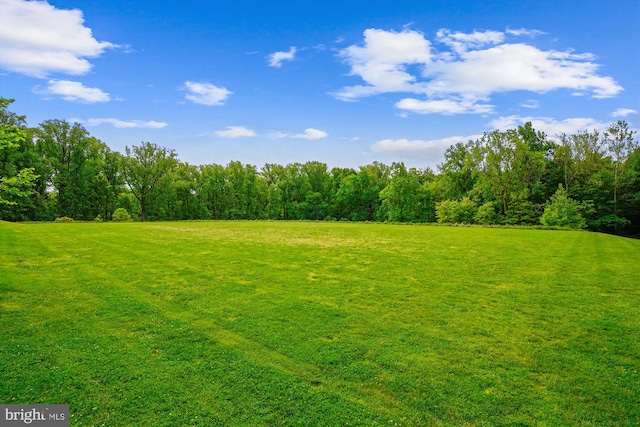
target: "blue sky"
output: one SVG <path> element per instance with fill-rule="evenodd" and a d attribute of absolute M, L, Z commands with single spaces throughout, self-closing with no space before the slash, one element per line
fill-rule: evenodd
<path fill-rule="evenodd" d="M 31 127 L 47 119 L 75 120 L 117 152 L 146 140 L 176 150 L 181 160 L 194 164 L 227 163 L 234 160 L 257 165 L 318 160 L 333 166 L 357 168 L 377 160 L 387 164 L 399 160 L 412 167 L 437 167 L 447 146 L 479 137 L 483 132 L 515 127 L 528 121 L 551 136 L 583 130 L 604 130 L 612 121 L 625 120 L 636 130 L 640 122 L 640 3 L 636 0 L 566 0 L 519 2 L 493 1 L 271 1 L 91 1 L 58 0 L 42 1 L 0 0 L 0 96 L 17 99 L 11 110 L 25 115 Z"/>

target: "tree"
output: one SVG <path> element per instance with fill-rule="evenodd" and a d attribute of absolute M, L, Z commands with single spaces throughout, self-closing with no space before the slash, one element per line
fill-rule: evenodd
<path fill-rule="evenodd" d="M 451 146 L 446 150 L 444 163 L 438 166 L 442 175 L 442 179 L 440 183 L 444 188 L 443 198 L 453 200 L 457 200 L 467 196 L 477 182 L 479 173 L 477 162 L 477 158 L 473 155 L 475 144 L 472 140 L 465 144 L 459 143 Z"/>
<path fill-rule="evenodd" d="M 379 208 L 381 203 L 380 196 L 380 192 L 386 184 L 385 180 L 380 180 L 374 175 L 375 171 L 368 167 L 364 167 L 356 174 L 347 176 L 342 179 L 341 184 L 335 196 L 336 202 L 341 206 L 346 218 L 353 221 L 370 221 L 375 219 L 376 212 Z"/>
<path fill-rule="evenodd" d="M 201 177 L 200 192 L 201 203 L 203 204 L 209 218 L 216 219 L 225 219 L 226 206 L 227 206 L 225 190 L 225 180 L 226 174 L 224 165 L 212 164 L 210 165 L 204 165 L 199 168 Z"/>
<path fill-rule="evenodd" d="M 617 121 L 608 128 L 604 133 L 604 144 L 611 158 L 613 173 L 613 215 L 617 217 L 618 211 L 618 195 L 622 181 L 628 168 L 629 163 L 626 161 L 638 146 L 638 142 L 634 140 L 635 131 L 629 130 L 627 122 L 621 121 Z M 617 232 L 617 225 L 614 230 Z"/>
<path fill-rule="evenodd" d="M 178 163 L 176 152 L 149 142 L 144 142 L 139 146 L 125 147 L 126 157 L 123 158 L 123 176 L 127 185 L 140 204 L 140 220 L 144 222 L 147 218 L 149 204 L 160 196 L 156 190 L 162 179 L 166 177 L 171 170 L 176 167 Z"/>
<path fill-rule="evenodd" d="M 420 194 L 421 184 L 416 175 L 407 171 L 404 164 L 394 162 L 391 167 L 392 171 L 391 178 L 387 186 L 381 191 L 379 196 L 382 202 L 381 208 L 385 219 L 389 221 L 407 222 L 419 220 L 421 216 L 420 209 L 421 205 Z"/>
<path fill-rule="evenodd" d="M 502 132 L 496 130 L 489 133 L 485 133 L 480 140 L 478 149 L 483 159 L 482 164 L 485 179 L 489 182 L 494 189 L 497 196 L 501 203 L 503 215 L 508 212 L 510 198 L 517 181 L 516 158 L 517 133 L 513 130 Z"/>
<path fill-rule="evenodd" d="M 628 165 L 625 192 L 621 196 L 619 201 L 620 203 L 619 209 L 620 215 L 626 218 L 630 221 L 632 228 L 631 232 L 640 233 L 640 147 L 637 147 L 627 160 Z"/>
<path fill-rule="evenodd" d="M 103 210 L 99 203 L 102 197 L 104 182 L 99 175 L 104 162 L 104 156 L 108 148 L 103 142 L 89 135 L 85 128 L 77 123 L 71 124 L 64 120 L 47 120 L 40 124 L 36 132 L 36 142 L 38 151 L 44 160 L 47 184 L 56 189 L 56 216 L 65 216 L 87 220 L 92 219 Z"/>
<path fill-rule="evenodd" d="M 231 219 L 256 219 L 261 217 L 263 213 L 266 196 L 264 183 L 264 179 L 259 175 L 255 166 L 249 164 L 245 165 L 238 161 L 234 161 L 229 163 L 225 169 L 225 176 L 224 191 L 226 197 L 228 212 L 227 216 Z"/>
<path fill-rule="evenodd" d="M 356 171 L 351 168 L 341 168 L 335 167 L 331 169 L 330 189 L 329 192 L 331 198 L 330 215 L 336 219 L 347 219 L 350 215 L 350 208 L 348 200 L 348 197 L 341 196 L 339 195 L 341 187 L 344 185 L 346 179 L 351 176 L 356 175 Z M 378 198 L 378 194 L 376 194 L 375 198 Z"/>
<path fill-rule="evenodd" d="M 167 203 L 167 213 L 169 219 L 177 219 L 188 220 L 199 219 L 201 214 L 198 191 L 199 177 L 200 173 L 197 167 L 188 164 L 180 162 L 171 174 L 171 187 L 169 193 L 165 199 Z"/>
<path fill-rule="evenodd" d="M 284 166 L 276 164 L 265 164 L 261 171 L 261 176 L 265 179 L 267 187 L 267 205 L 266 209 L 268 218 L 273 219 L 289 219 L 288 205 L 286 201 L 285 187 L 284 183 L 286 180 L 286 170 Z"/>
<path fill-rule="evenodd" d="M 31 168 L 21 170 L 18 174 L 11 177 L 0 177 L 0 204 L 16 205 L 17 201 L 13 201 L 6 197 L 6 195 L 22 198 L 28 197 L 32 191 L 33 183 L 38 176 L 34 174 L 32 168 Z"/>
<path fill-rule="evenodd" d="M 18 148 L 27 138 L 27 134 L 25 120 L 24 116 L 20 116 L 7 110 L 8 106 L 15 100 L 11 99 L 0 98 L 0 158 L 2 162 L 0 170 L 0 205 L 18 205 L 17 199 L 24 199 L 31 195 L 34 182 L 38 177 L 34 172 L 34 168 L 30 167 L 19 169 L 15 163 L 11 160 L 11 153 Z"/>
<path fill-rule="evenodd" d="M 580 213 L 578 202 L 568 197 L 565 188 L 560 184 L 555 194 L 551 197 L 550 202 L 546 207 L 540 221 L 543 225 L 551 227 L 565 227 L 581 229 L 586 227 L 586 222 Z"/>
<path fill-rule="evenodd" d="M 304 219 L 317 220 L 321 220 L 328 216 L 329 212 L 329 203 L 331 184 L 331 177 L 328 172 L 326 164 L 318 161 L 310 161 L 303 164 L 301 168 L 301 173 L 305 176 L 308 183 L 308 190 L 302 203 L 302 211 Z"/>
<path fill-rule="evenodd" d="M 122 160 L 123 156 L 118 152 L 111 151 L 106 145 L 103 148 L 102 162 L 103 162 L 96 178 L 98 191 L 96 197 L 100 198 L 101 216 L 107 221 L 110 217 L 113 210 L 118 200 L 119 194 L 124 190 L 124 180 L 121 172 L 122 166 Z"/>

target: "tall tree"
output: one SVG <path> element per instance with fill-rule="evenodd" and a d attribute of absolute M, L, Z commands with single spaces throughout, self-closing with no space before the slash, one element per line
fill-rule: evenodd
<path fill-rule="evenodd" d="M 149 142 L 144 142 L 139 146 L 125 147 L 126 156 L 123 160 L 123 176 L 126 183 L 135 197 L 138 201 L 140 205 L 140 220 L 144 222 L 147 218 L 149 204 L 161 195 L 156 191 L 162 179 L 166 177 L 172 169 L 176 167 L 178 163 L 176 152 Z"/>
<path fill-rule="evenodd" d="M 348 219 L 354 221 L 370 221 L 375 219 L 375 215 L 381 204 L 380 192 L 385 185 L 377 179 L 370 169 L 365 167 L 360 170 L 357 174 L 347 176 L 343 180 L 335 196 L 336 201 L 341 205 L 346 213 Z"/>
<path fill-rule="evenodd" d="M 79 219 L 92 219 L 96 214 L 91 205 L 91 196 L 90 191 L 91 181 L 95 176 L 95 159 L 94 151 L 100 150 L 101 142 L 91 137 L 84 127 L 77 123 L 71 124 L 65 120 L 48 120 L 41 123 L 36 133 L 36 145 L 48 168 L 47 179 L 49 184 L 55 188 L 56 194 L 57 215 L 71 217 Z"/>
<path fill-rule="evenodd" d="M 330 180 L 330 188 L 329 193 L 331 198 L 330 205 L 330 216 L 336 219 L 347 219 L 350 215 L 350 209 L 345 200 L 338 196 L 338 194 L 345 180 L 349 177 L 356 174 L 355 170 L 351 168 L 343 168 L 333 167 L 330 172 L 331 179 Z"/>
<path fill-rule="evenodd" d="M 613 215 L 617 217 L 618 209 L 618 195 L 621 184 L 629 165 L 627 161 L 630 156 L 638 146 L 638 142 L 634 138 L 635 131 L 629 129 L 628 124 L 624 121 L 618 121 L 612 124 L 604 133 L 604 145 L 611 159 L 614 179 L 613 186 Z"/>
<path fill-rule="evenodd" d="M 227 195 L 228 211 L 228 215 L 230 219 L 256 219 L 263 216 L 264 203 L 266 198 L 266 189 L 263 178 L 259 175 L 255 166 L 248 164 L 244 165 L 240 162 L 235 161 L 229 163 L 225 169 L 225 186 L 224 190 Z"/>
<path fill-rule="evenodd" d="M 393 163 L 391 168 L 392 172 L 387 186 L 381 191 L 379 196 L 382 202 L 381 208 L 385 219 L 390 221 L 407 222 L 419 220 L 421 217 L 421 197 L 420 193 L 421 185 L 417 175 L 408 171 L 403 163 Z"/>
<path fill-rule="evenodd" d="M 328 216 L 330 204 L 330 197 L 331 179 L 326 164 L 318 161 L 309 161 L 302 165 L 301 170 L 307 181 L 309 190 L 306 194 L 302 203 L 302 211 L 305 219 L 316 220 L 321 220 Z"/>
<path fill-rule="evenodd" d="M 200 197 L 207 213 L 205 218 L 220 219 L 226 219 L 227 204 L 225 190 L 226 171 L 224 166 L 216 164 L 204 165 L 200 167 L 201 180 L 200 187 Z"/>
<path fill-rule="evenodd" d="M 482 165 L 485 179 L 491 184 L 501 204 L 503 215 L 508 212 L 510 198 L 516 184 L 517 171 L 515 166 L 517 153 L 516 148 L 518 140 L 515 130 L 510 130 L 503 132 L 497 130 L 489 133 L 485 133 L 479 141 L 478 149 L 482 160 Z"/>
<path fill-rule="evenodd" d="M 8 110 L 8 106 L 15 100 L 11 99 L 0 98 L 0 206 L 7 205 L 18 205 L 18 200 L 22 201 L 31 195 L 34 182 L 38 177 L 34 172 L 34 167 L 21 167 L 20 162 L 16 161 L 16 152 L 21 146 L 25 144 L 28 138 L 28 133 L 26 127 L 25 117 L 16 114 Z"/>
<path fill-rule="evenodd" d="M 470 141 L 465 144 L 460 143 L 450 146 L 445 152 L 445 161 L 439 167 L 442 177 L 440 184 L 444 190 L 443 198 L 447 199 L 458 200 L 469 195 L 478 180 L 479 172 L 477 162 L 477 158 L 473 154 L 475 142 Z"/>

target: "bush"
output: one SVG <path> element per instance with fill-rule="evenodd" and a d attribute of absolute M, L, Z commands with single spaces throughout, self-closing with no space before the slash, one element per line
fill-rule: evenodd
<path fill-rule="evenodd" d="M 461 201 L 447 200 L 440 202 L 436 204 L 436 214 L 438 223 L 463 223 L 470 224 L 474 223 L 477 209 L 475 203 L 468 198 L 463 198 Z"/>
<path fill-rule="evenodd" d="M 474 223 L 474 220 L 477 210 L 475 203 L 471 200 L 469 198 L 465 197 L 454 206 L 454 218 L 456 223 L 461 223 L 470 224 Z"/>
<path fill-rule="evenodd" d="M 491 202 L 487 202 L 479 207 L 476 214 L 474 219 L 477 224 L 487 225 L 491 225 L 499 223 L 499 218 L 496 212 L 495 205 Z"/>
<path fill-rule="evenodd" d="M 126 222 L 131 221 L 131 217 L 127 210 L 123 208 L 119 208 L 114 211 L 114 212 L 112 216 L 112 220 L 115 222 Z"/>
<path fill-rule="evenodd" d="M 94 218 L 94 222 L 103 222 L 103 221 L 100 214 L 99 214 Z"/>
<path fill-rule="evenodd" d="M 599 230 L 609 231 L 610 232 L 612 231 L 617 232 L 617 230 L 627 227 L 630 223 L 626 218 L 621 217 L 611 214 L 599 218 L 593 222 L 594 227 Z"/>
<path fill-rule="evenodd" d="M 578 229 L 582 229 L 586 227 L 586 222 L 579 211 L 579 203 L 567 196 L 566 192 L 561 183 L 555 194 L 551 196 L 550 203 L 548 203 L 539 221 L 544 225 L 550 227 L 566 227 Z"/>
<path fill-rule="evenodd" d="M 60 217 L 56 218 L 54 222 L 59 223 L 66 223 L 75 221 L 73 219 L 73 218 L 68 217 L 64 216 L 62 217 Z"/>
<path fill-rule="evenodd" d="M 436 203 L 436 215 L 438 223 L 453 223 L 453 211 L 452 204 L 456 202 L 449 200 L 445 200 L 440 202 Z"/>

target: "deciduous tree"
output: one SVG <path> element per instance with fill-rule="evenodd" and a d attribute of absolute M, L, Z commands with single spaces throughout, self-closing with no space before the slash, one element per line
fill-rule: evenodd
<path fill-rule="evenodd" d="M 123 176 L 127 185 L 140 204 L 140 217 L 141 221 L 146 221 L 148 213 L 147 210 L 150 203 L 161 195 L 156 191 L 162 179 L 166 177 L 171 170 L 177 166 L 178 162 L 176 152 L 149 142 L 144 142 L 139 146 L 125 147 L 126 157 L 123 158 Z"/>

